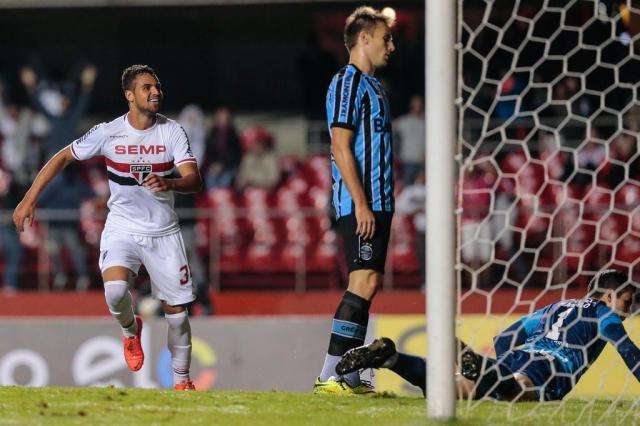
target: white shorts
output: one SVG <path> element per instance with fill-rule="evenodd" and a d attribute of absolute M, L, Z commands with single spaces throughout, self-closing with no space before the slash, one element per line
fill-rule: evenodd
<path fill-rule="evenodd" d="M 180 232 L 158 237 L 135 235 L 108 230 L 104 230 L 101 236 L 99 266 L 102 272 L 111 267 L 119 266 L 127 268 L 137 275 L 140 266 L 144 265 L 151 279 L 152 296 L 173 306 L 190 303 L 195 300 L 194 289 L 192 284 L 191 273 L 188 263 L 183 240 Z"/>

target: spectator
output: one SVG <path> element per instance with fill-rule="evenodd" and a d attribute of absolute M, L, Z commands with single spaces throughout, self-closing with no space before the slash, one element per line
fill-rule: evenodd
<path fill-rule="evenodd" d="M 604 161 L 607 155 L 604 142 L 600 137 L 598 132 L 595 128 L 591 128 L 589 141 L 584 145 L 578 149 L 578 164 L 579 168 L 590 170 L 596 170 Z"/>
<path fill-rule="evenodd" d="M 246 151 L 241 162 L 236 182 L 236 186 L 239 190 L 243 190 L 248 187 L 259 188 L 270 190 L 275 188 L 279 181 L 280 177 L 280 173 L 276 156 L 272 149 L 272 139 L 270 134 L 261 128 L 249 129 L 243 133 L 243 138 L 246 142 Z"/>
<path fill-rule="evenodd" d="M 12 174 L 14 179 L 20 182 L 26 182 L 28 179 L 28 172 L 26 166 L 26 158 L 30 140 L 32 112 L 27 109 L 21 109 L 16 105 L 8 103 L 5 95 L 4 84 L 0 80 L 0 135 L 3 139 L 0 154 L 0 160 L 4 168 Z"/>
<path fill-rule="evenodd" d="M 542 161 L 545 166 L 546 174 L 546 180 L 562 181 L 566 179 L 566 174 L 565 167 L 567 162 L 568 156 L 565 151 L 560 150 L 561 141 L 554 133 L 546 132 L 540 132 L 538 136 L 538 140 L 537 157 Z M 531 155 L 535 157 L 534 153 Z"/>
<path fill-rule="evenodd" d="M 196 204 L 196 193 L 174 193 L 175 201 L 174 206 L 179 216 L 181 229 L 193 281 L 196 291 L 196 303 L 200 303 L 204 315 L 213 315 L 213 310 L 209 295 L 209 288 L 207 276 L 203 261 L 200 255 L 198 248 L 195 212 Z M 191 104 L 184 107 L 179 116 L 178 121 L 184 129 L 189 140 L 191 148 L 201 170 L 205 163 L 205 141 L 204 116 L 200 107 Z"/>
<path fill-rule="evenodd" d="M 495 171 L 488 162 L 481 162 L 465 171 L 464 179 L 462 185 L 462 204 L 463 208 L 461 222 L 461 252 L 462 262 L 470 267 L 472 271 L 477 271 L 490 261 L 492 253 L 492 245 L 491 224 L 489 220 L 491 205 L 491 191 L 496 179 Z"/>
<path fill-rule="evenodd" d="M 504 79 L 500 86 L 500 90 L 496 98 L 497 101 L 494 113 L 496 118 L 500 121 L 505 121 L 510 119 L 519 113 L 518 106 L 516 100 L 518 96 L 524 89 L 525 85 L 521 79 L 512 74 L 508 78 Z M 500 76 L 505 76 L 508 71 L 504 69 L 500 71 Z"/>
<path fill-rule="evenodd" d="M 4 283 L 3 288 L 6 293 L 13 293 L 19 288 L 19 271 L 24 251 L 18 234 L 12 221 L 11 213 L 20 201 L 27 190 L 17 183 L 7 171 L 0 169 L 0 245 L 4 255 L 5 263 Z"/>
<path fill-rule="evenodd" d="M 242 158 L 243 151 L 238 138 L 236 130 L 233 124 L 231 113 L 228 109 L 223 107 L 218 109 L 214 115 L 214 124 L 206 140 L 205 156 L 205 160 L 201 167 L 205 172 L 203 177 L 207 188 L 218 187 L 230 187 L 233 183 L 237 170 Z"/>
<path fill-rule="evenodd" d="M 45 247 L 52 261 L 54 276 L 53 286 L 54 290 L 63 290 L 67 283 L 67 277 L 60 253 L 60 243 L 62 242 L 70 253 L 72 262 L 77 276 L 76 285 L 76 291 L 86 291 L 91 283 L 87 266 L 86 251 L 83 243 L 84 239 L 80 229 L 79 212 L 82 202 L 93 198 L 94 194 L 90 187 L 79 175 L 79 165 L 71 164 L 64 169 L 61 174 L 52 180 L 42 193 L 38 207 L 53 210 L 74 210 L 78 213 L 72 217 L 56 218 L 49 222 L 47 243 Z"/>
<path fill-rule="evenodd" d="M 43 81 L 39 82 L 35 71 L 28 67 L 22 68 L 20 78 L 30 96 L 36 109 L 47 117 L 51 125 L 51 130 L 45 141 L 45 148 L 48 159 L 75 139 L 79 122 L 88 107 L 89 98 L 95 82 L 97 71 L 95 67 L 88 65 L 82 71 L 80 77 L 81 85 L 78 95 L 73 99 L 68 87 L 63 92 L 53 89 Z"/>
<path fill-rule="evenodd" d="M 191 274 L 196 292 L 196 299 L 193 303 L 199 303 L 202 307 L 202 311 L 203 315 L 213 315 L 213 308 L 209 293 L 209 283 L 206 270 L 198 248 L 198 241 L 197 223 L 195 215 L 196 201 L 196 193 L 174 193 L 175 199 L 174 207 L 180 218 L 180 226 L 187 256 L 191 270 Z"/>
<path fill-rule="evenodd" d="M 194 104 L 190 104 L 185 106 L 180 113 L 177 121 L 184 129 L 188 137 L 191 149 L 200 167 L 204 164 L 205 148 L 205 140 L 204 115 L 201 108 Z"/>
<path fill-rule="evenodd" d="M 607 154 L 604 142 L 600 137 L 598 130 L 594 127 L 590 128 L 588 140 L 581 145 L 577 150 L 576 157 L 577 167 L 575 176 L 573 181 L 579 189 L 583 189 L 591 185 L 595 184 L 594 172 L 604 164 L 606 160 Z"/>
<path fill-rule="evenodd" d="M 421 95 L 414 95 L 411 97 L 409 113 L 398 118 L 394 125 L 399 141 L 399 157 L 402 167 L 402 174 L 404 185 L 410 185 L 414 183 L 418 174 L 424 171 L 425 151 L 425 130 L 424 101 Z"/>
<path fill-rule="evenodd" d="M 565 83 L 568 93 L 568 97 L 572 97 L 582 90 L 580 81 L 578 78 L 574 77 L 567 77 L 565 81 Z"/>
<path fill-rule="evenodd" d="M 609 188 L 615 189 L 621 184 L 629 179 L 639 180 L 640 174 L 640 157 L 637 150 L 637 140 L 635 136 L 623 133 L 618 135 L 612 142 L 610 151 L 611 155 L 608 173 L 606 175 L 606 182 Z"/>
<path fill-rule="evenodd" d="M 425 210 L 426 197 L 425 174 L 422 170 L 417 175 L 413 183 L 405 187 L 399 195 L 396 201 L 396 212 L 402 214 L 409 215 L 413 215 L 413 219 L 414 227 L 417 233 L 415 243 L 415 251 L 421 274 L 423 284 L 425 281 L 426 272 L 425 257 L 426 252 L 425 245 L 426 217 Z"/>

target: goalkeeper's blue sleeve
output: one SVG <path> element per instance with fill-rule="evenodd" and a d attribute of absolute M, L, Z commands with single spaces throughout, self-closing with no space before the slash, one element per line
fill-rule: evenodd
<path fill-rule="evenodd" d="M 640 350 L 629 337 L 621 322 L 611 322 L 601 327 L 601 333 L 608 342 L 615 345 L 618 352 L 631 372 L 632 372 L 638 381 L 640 381 Z"/>

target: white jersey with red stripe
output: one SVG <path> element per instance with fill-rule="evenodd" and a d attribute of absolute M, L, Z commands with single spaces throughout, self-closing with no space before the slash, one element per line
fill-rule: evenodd
<path fill-rule="evenodd" d="M 70 144 L 73 156 L 78 160 L 84 160 L 101 155 L 105 157 L 111 195 L 108 202 L 109 213 L 106 222 L 105 229 L 149 236 L 157 236 L 168 235 L 179 230 L 178 217 L 174 210 L 174 197 L 172 191 L 154 193 L 141 185 L 145 178 L 151 173 L 161 176 L 170 176 L 178 166 L 188 162 L 197 163 L 191 151 L 187 135 L 182 127 L 176 122 L 158 113 L 155 125 L 148 129 L 139 131 L 130 125 L 126 114 L 108 123 L 102 123 L 95 126 L 84 135 Z"/>

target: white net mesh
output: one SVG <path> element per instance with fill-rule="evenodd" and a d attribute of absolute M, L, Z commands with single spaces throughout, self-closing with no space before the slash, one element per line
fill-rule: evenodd
<path fill-rule="evenodd" d="M 459 119 L 458 265 L 460 292 L 459 335 L 478 351 L 494 357 L 492 336 L 522 316 L 553 302 L 585 296 L 589 279 L 599 270 L 609 266 L 622 269 L 638 283 L 640 252 L 640 154 L 637 133 L 640 128 L 640 104 L 637 93 L 640 76 L 640 46 L 635 29 L 640 10 L 629 1 L 511 0 L 459 1 L 458 31 L 460 44 L 458 73 Z M 640 396 L 640 386 L 610 344 L 557 410 L 559 415 L 567 414 L 567 400 L 589 400 L 579 410 L 572 406 L 571 422 L 589 417 L 600 399 L 631 400 Z M 631 339 L 640 343 L 640 323 L 632 318 L 624 322 Z M 615 420 L 633 417 L 634 404 L 621 405 Z M 496 405 L 496 410 L 510 408 L 510 403 Z M 537 406 L 528 414 L 548 408 Z"/>

